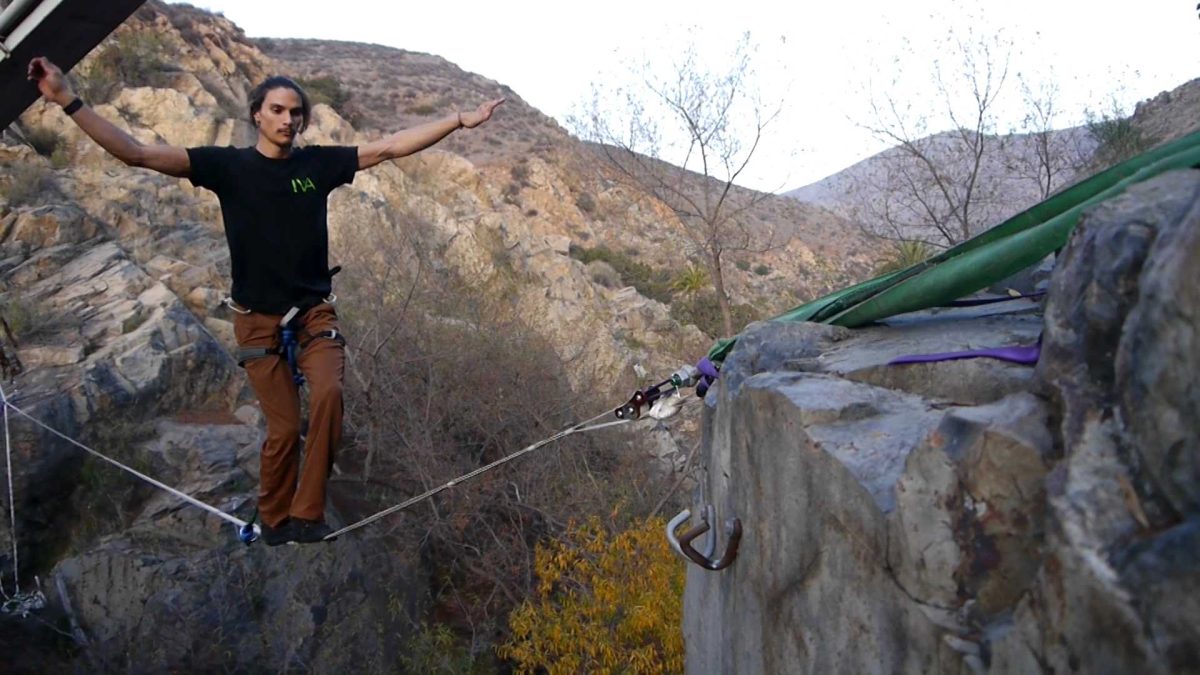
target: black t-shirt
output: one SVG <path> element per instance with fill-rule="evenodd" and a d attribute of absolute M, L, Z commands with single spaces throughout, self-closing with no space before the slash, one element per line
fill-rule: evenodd
<path fill-rule="evenodd" d="M 313 304 L 331 293 L 331 280 L 328 268 L 327 195 L 338 186 L 351 183 L 358 166 L 357 148 L 341 146 L 295 148 L 287 159 L 268 159 L 254 148 L 200 147 L 188 149 L 193 185 L 213 190 L 219 198 L 232 265 L 232 297 L 238 304 L 259 312 L 283 315 L 292 307 Z"/>

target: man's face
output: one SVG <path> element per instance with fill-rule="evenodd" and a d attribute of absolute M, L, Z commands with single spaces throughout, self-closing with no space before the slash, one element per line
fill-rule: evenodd
<path fill-rule="evenodd" d="M 303 125 L 303 108 L 301 99 L 297 92 L 287 87 L 278 87 L 267 92 L 262 107 L 255 115 L 260 135 L 275 145 L 282 147 L 291 146 Z"/>

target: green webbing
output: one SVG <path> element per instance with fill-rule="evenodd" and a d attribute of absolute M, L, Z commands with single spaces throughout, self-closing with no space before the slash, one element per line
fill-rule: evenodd
<path fill-rule="evenodd" d="M 775 321 L 813 321 L 855 327 L 895 315 L 945 304 L 986 287 L 1036 263 L 1064 245 L 1084 209 L 1121 193 L 1130 186 L 1172 169 L 1200 166 L 1200 131 L 1194 133 L 1130 159 L 1082 181 L 988 230 L 916 265 L 869 280 L 796 307 L 770 320 Z M 717 341 L 707 358 L 719 364 L 736 343 L 736 336 Z"/>

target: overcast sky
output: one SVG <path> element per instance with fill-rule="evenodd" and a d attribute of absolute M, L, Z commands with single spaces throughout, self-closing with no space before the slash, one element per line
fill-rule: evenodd
<path fill-rule="evenodd" d="M 1058 83 L 1062 125 L 1081 123 L 1085 108 L 1100 109 L 1115 94 L 1124 108 L 1200 76 L 1200 25 L 1195 0 L 1007 0 L 965 10 L 954 0 L 784 2 L 759 0 L 608 0 L 599 3 L 501 2 L 398 3 L 393 0 L 292 0 L 282 3 L 241 0 L 193 0 L 190 4 L 223 13 L 253 37 L 320 38 L 374 43 L 441 56 L 461 67 L 509 86 L 528 102 L 561 122 L 590 94 L 592 82 L 617 82 L 629 72 L 628 63 L 648 61 L 667 67 L 690 39 L 712 54 L 725 53 L 745 30 L 760 45 L 756 68 L 765 98 L 784 101 L 783 112 L 747 173 L 745 185 L 772 191 L 798 187 L 833 173 L 886 147 L 860 126 L 867 121 L 868 84 L 912 106 L 915 115 L 934 108 L 927 86 L 938 42 L 950 32 L 1007 38 L 1014 47 L 1004 94 L 1010 96 L 1006 124 L 1019 124 L 1017 72 Z"/>

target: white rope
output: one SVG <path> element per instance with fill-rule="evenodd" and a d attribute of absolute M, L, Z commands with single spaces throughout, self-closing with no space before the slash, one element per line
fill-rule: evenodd
<path fill-rule="evenodd" d="M 11 443 L 9 427 L 8 404 L 7 397 L 2 385 L 0 385 L 0 405 L 3 409 L 3 416 L 5 440 L 7 480 L 10 520 L 10 533 L 12 541 L 14 592 L 15 596 L 20 596 L 19 573 L 19 565 L 14 493 L 13 482 L 13 474 L 11 456 Z M 0 582 L 0 594 L 3 594 L 3 586 Z M 4 594 L 6 599 L 8 594 Z"/>
<path fill-rule="evenodd" d="M 245 521 L 198 500 L 180 491 L 142 473 L 87 446 L 44 424 L 5 399 L 3 405 L 21 415 L 43 429 L 77 447 L 141 479 L 187 502 L 235 525 L 240 528 L 247 525 Z"/>
<path fill-rule="evenodd" d="M 634 420 L 625 419 L 589 426 L 584 426 L 597 419 L 612 414 L 610 410 L 586 420 L 502 458 L 411 498 L 402 503 L 386 509 L 327 535 L 324 539 L 328 540 L 357 529 L 430 498 L 441 492 L 508 462 L 518 458 L 550 443 L 572 434 L 625 424 Z"/>

